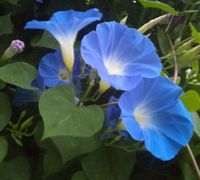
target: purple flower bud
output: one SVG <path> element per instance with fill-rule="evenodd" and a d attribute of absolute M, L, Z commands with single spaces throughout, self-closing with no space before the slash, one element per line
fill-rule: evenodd
<path fill-rule="evenodd" d="M 4 60 L 12 58 L 13 56 L 19 53 L 23 52 L 23 50 L 25 47 L 25 45 L 23 41 L 19 40 L 13 40 L 10 45 L 5 51 L 1 58 L 2 59 Z"/>
<path fill-rule="evenodd" d="M 23 51 L 23 50 L 25 47 L 25 45 L 23 41 L 19 40 L 13 40 L 11 43 L 10 48 L 11 48 L 17 52 L 18 53 L 24 52 Z"/>

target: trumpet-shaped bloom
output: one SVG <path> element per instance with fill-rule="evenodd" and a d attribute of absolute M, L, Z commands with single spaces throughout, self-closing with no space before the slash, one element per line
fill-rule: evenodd
<path fill-rule="evenodd" d="M 59 85 L 70 84 L 70 76 L 68 71 L 63 61 L 60 49 L 59 49 L 54 53 L 49 53 L 44 56 L 41 60 L 38 68 L 39 74 L 43 79 L 44 80 L 44 84 L 48 87 L 54 87 Z"/>
<path fill-rule="evenodd" d="M 31 21 L 26 24 L 25 29 L 41 29 L 46 30 L 49 32 L 56 38 L 60 45 L 62 51 L 63 59 L 69 71 L 72 71 L 72 68 L 74 60 L 74 43 L 79 30 L 80 30 L 89 24 L 96 21 L 101 19 L 102 15 L 98 10 L 94 8 L 89 10 L 85 12 L 81 12 L 72 10 L 66 11 L 61 11 L 54 13 L 50 20 L 46 21 L 39 21 L 35 20 Z"/>
<path fill-rule="evenodd" d="M 102 80 L 108 83 L 118 90 L 131 90 L 141 81 L 142 77 L 151 78 L 159 76 L 162 66 L 153 44 L 147 37 L 139 33 L 137 30 L 115 22 L 106 22 L 98 25 L 95 31 L 91 32 L 83 38 L 81 45 L 81 54 L 85 62 L 94 68 L 96 68 Z"/>
<path fill-rule="evenodd" d="M 121 109 L 121 117 L 124 125 L 127 130 L 133 139 L 141 141 L 144 141 L 145 146 L 153 155 L 162 160 L 169 160 L 173 158 L 179 151 L 181 147 L 187 145 L 192 135 L 193 131 L 193 126 L 191 118 L 188 112 L 181 101 L 179 99 L 180 94 L 182 93 L 181 89 L 174 84 L 169 80 L 163 77 L 159 77 L 151 79 L 146 79 L 142 80 L 140 84 L 134 89 L 128 92 L 126 92 L 121 96 L 119 101 L 119 105 Z"/>

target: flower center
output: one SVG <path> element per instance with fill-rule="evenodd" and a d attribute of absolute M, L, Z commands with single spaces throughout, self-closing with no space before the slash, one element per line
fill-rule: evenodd
<path fill-rule="evenodd" d="M 133 115 L 140 126 L 143 128 L 149 127 L 151 123 L 150 124 L 151 118 L 150 114 L 146 108 L 140 105 L 141 106 L 136 107 L 136 108 L 133 113 Z"/>
<path fill-rule="evenodd" d="M 105 62 L 105 66 L 107 70 L 110 75 L 123 75 L 123 65 L 120 65 L 122 64 L 118 61 L 110 60 L 106 60 Z"/>
<path fill-rule="evenodd" d="M 63 80 L 67 80 L 68 78 L 67 73 L 63 72 L 60 73 L 60 78 Z"/>

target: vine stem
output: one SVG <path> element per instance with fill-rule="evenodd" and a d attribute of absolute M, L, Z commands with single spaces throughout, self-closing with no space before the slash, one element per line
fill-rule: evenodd
<path fill-rule="evenodd" d="M 194 167 L 197 173 L 198 177 L 199 180 L 200 180 L 200 169 L 199 168 L 196 160 L 190 147 L 189 144 L 186 146 L 188 152 L 190 156 Z"/>

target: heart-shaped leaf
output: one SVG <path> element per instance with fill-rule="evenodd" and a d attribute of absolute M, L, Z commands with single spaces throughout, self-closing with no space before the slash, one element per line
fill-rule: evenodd
<path fill-rule="evenodd" d="M 37 72 L 35 68 L 31 65 L 27 63 L 21 62 L 17 62 L 9 64 L 8 64 L 0 68 L 0 79 L 6 82 L 17 86 L 22 88 L 27 89 L 35 90 L 35 88 L 33 88 L 31 84 L 34 79 L 36 78 L 37 74 Z"/>
<path fill-rule="evenodd" d="M 85 137 L 90 137 L 96 133 L 102 128 L 104 120 L 104 114 L 102 109 L 98 106 L 94 105 L 95 106 L 80 107 L 78 108 L 73 102 L 74 93 L 72 88 L 68 87 L 62 87 L 58 87 L 50 89 L 43 93 L 42 97 L 40 99 L 39 105 L 39 109 L 43 119 L 44 123 L 44 134 L 43 138 L 61 136 Z"/>

